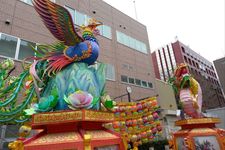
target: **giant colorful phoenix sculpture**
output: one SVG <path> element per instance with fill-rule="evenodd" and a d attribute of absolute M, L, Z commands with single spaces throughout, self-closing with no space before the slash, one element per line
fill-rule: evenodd
<path fill-rule="evenodd" d="M 181 104 L 181 106 L 185 114 L 190 117 L 195 118 L 199 118 L 203 117 L 202 112 L 201 114 L 202 100 L 202 91 L 199 83 L 193 78 L 189 72 L 187 64 L 181 63 L 174 72 L 174 76 L 171 78 L 170 78 L 168 82 L 171 84 L 177 97 L 179 97 Z"/>
<path fill-rule="evenodd" d="M 32 48 L 35 51 L 36 55 L 32 64 L 24 67 L 25 69 L 19 76 L 9 83 L 6 79 L 10 73 L 13 63 L 7 60 L 1 65 L 0 72 L 0 100 L 0 123 L 21 123 L 26 121 L 30 118 L 29 116 L 38 112 L 44 112 L 57 110 L 74 109 L 79 109 L 83 108 L 99 110 L 101 103 L 101 98 L 104 94 L 105 76 L 105 64 L 99 64 L 97 69 L 91 66 L 97 60 L 99 53 L 99 45 L 95 36 L 99 34 L 97 27 L 103 23 L 91 18 L 88 25 L 80 27 L 78 32 L 75 28 L 73 21 L 69 12 L 63 7 L 48 0 L 33 0 L 34 7 L 42 19 L 45 25 L 54 37 L 58 39 L 58 42 L 50 45 L 39 45 L 37 49 Z M 106 103 L 109 107 L 113 107 L 111 102 Z"/>

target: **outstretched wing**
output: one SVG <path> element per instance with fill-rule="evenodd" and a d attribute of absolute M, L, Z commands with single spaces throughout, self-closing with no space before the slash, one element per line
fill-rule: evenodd
<path fill-rule="evenodd" d="M 76 33 L 70 13 L 63 7 L 54 3 L 49 0 L 33 0 L 34 7 L 38 13 L 41 17 L 45 25 L 54 36 L 55 37 L 59 40 L 63 42 L 64 42 L 65 45 L 70 46 L 76 45 L 78 43 L 83 41 L 82 37 L 79 36 L 78 33 Z"/>

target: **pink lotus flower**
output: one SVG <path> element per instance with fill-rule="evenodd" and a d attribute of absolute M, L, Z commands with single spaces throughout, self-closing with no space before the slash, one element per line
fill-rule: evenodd
<path fill-rule="evenodd" d="M 93 96 L 90 93 L 82 91 L 76 91 L 76 92 L 72 94 L 67 97 L 64 96 L 64 99 L 68 105 L 69 108 L 72 109 L 80 109 L 84 108 L 88 109 L 92 107 Z"/>

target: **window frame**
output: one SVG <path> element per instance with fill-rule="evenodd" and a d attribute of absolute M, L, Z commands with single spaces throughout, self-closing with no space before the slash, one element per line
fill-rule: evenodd
<path fill-rule="evenodd" d="M 129 77 L 125 75 L 121 75 L 121 82 L 124 83 L 129 83 L 128 79 Z M 122 77 L 126 77 L 127 81 L 128 82 L 123 81 L 122 78 Z"/>
<path fill-rule="evenodd" d="M 153 89 L 154 89 L 154 87 L 153 83 L 149 81 L 143 80 L 136 78 L 125 75 L 120 75 L 120 81 L 121 83 L 130 85 L 135 86 L 140 88 Z M 127 79 L 126 83 L 125 81 L 122 81 L 122 77 L 126 77 L 126 81 Z M 130 83 L 129 79 L 134 79 L 134 83 Z M 141 85 L 138 85 L 136 81 L 137 80 L 139 80 Z M 146 84 L 146 86 L 143 85 L 143 82 L 147 83 Z M 149 86 L 148 83 L 151 83 L 152 87 Z"/>
<path fill-rule="evenodd" d="M 128 77 L 128 83 L 134 85 L 135 85 L 135 78 L 131 77 Z M 133 83 L 130 82 L 130 80 L 133 80 Z"/>
<path fill-rule="evenodd" d="M 29 0 L 19 0 L 22 2 L 28 5 L 33 6 L 32 1 L 32 0 L 31 1 L 31 3 L 26 2 Z M 56 0 L 50 0 L 51 2 L 56 3 Z"/>
<path fill-rule="evenodd" d="M 149 49 L 148 51 L 146 43 L 143 42 L 128 35 L 127 35 L 124 33 L 117 30 L 116 31 L 116 41 L 121 44 L 130 48 L 130 49 L 134 49 L 134 50 L 142 53 L 147 54 L 149 53 Z M 128 43 L 127 41 L 128 39 Z"/>
<path fill-rule="evenodd" d="M 0 54 L 1 57 L 8 58 L 18 61 L 23 61 L 22 59 L 19 59 L 19 55 L 20 49 L 21 40 L 27 41 L 28 42 L 35 43 L 35 48 L 37 48 L 37 45 L 38 43 L 30 41 L 30 40 L 25 39 L 17 37 L 13 35 L 11 35 L 4 33 L 0 32 L 0 40 L 3 34 L 7 36 L 10 36 L 17 39 L 17 41 L 15 53 L 14 57 L 5 56 Z M 26 62 L 31 63 L 29 61 L 25 61 Z M 35 52 L 34 55 L 32 56 L 35 56 Z"/>
<path fill-rule="evenodd" d="M 116 81 L 116 75 L 115 66 L 112 64 L 105 63 L 106 65 L 106 73 L 105 71 L 106 75 L 106 80 L 112 81 Z M 114 76 L 113 74 L 114 78 L 115 79 L 107 78 L 107 66 L 109 65 L 113 67 Z"/>
<path fill-rule="evenodd" d="M 2 35 L 4 35 L 18 39 L 17 40 L 15 52 L 13 59 L 18 60 L 17 58 L 18 58 L 20 43 L 20 38 L 19 38 L 15 36 L 0 32 L 0 41 L 2 37 Z M 13 58 L 9 56 L 0 55 L 3 56 L 7 58 Z"/>

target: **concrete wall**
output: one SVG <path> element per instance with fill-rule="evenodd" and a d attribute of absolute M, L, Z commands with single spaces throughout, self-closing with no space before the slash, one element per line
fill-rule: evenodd
<path fill-rule="evenodd" d="M 176 131 L 180 129 L 179 127 L 175 127 L 175 121 L 178 120 L 177 113 L 177 106 L 174 94 L 172 87 L 165 82 L 160 80 L 156 79 L 156 88 L 158 96 L 157 100 L 160 107 L 161 113 L 160 113 L 162 125 L 163 127 L 163 136 L 168 139 L 172 138 L 171 137 L 171 133 Z"/>
<path fill-rule="evenodd" d="M 160 105 L 161 109 L 170 110 L 177 110 L 177 106 L 174 93 L 172 87 L 165 82 L 160 80 L 156 79 L 156 86 L 157 94 L 159 95 L 157 99 L 158 99 L 159 107 Z"/>

